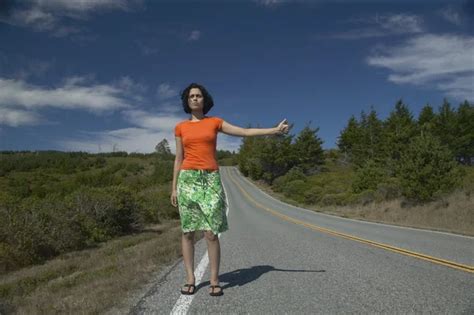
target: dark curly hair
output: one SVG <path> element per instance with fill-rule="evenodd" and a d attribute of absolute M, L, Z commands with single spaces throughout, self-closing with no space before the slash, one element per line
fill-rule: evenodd
<path fill-rule="evenodd" d="M 201 92 L 203 96 L 203 104 L 204 102 L 203 111 L 204 116 L 214 105 L 213 99 L 212 97 L 207 90 L 203 86 L 196 83 L 192 83 L 182 91 L 181 96 L 182 103 L 184 111 L 187 113 L 191 113 L 191 110 L 189 106 L 188 101 L 189 93 L 192 88 L 198 88 Z"/>

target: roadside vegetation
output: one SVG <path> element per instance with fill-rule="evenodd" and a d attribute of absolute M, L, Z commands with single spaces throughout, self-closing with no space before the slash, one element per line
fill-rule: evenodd
<path fill-rule="evenodd" d="M 169 200 L 174 158 L 167 141 L 163 139 L 152 154 L 118 152 L 110 153 L 4 151 L 0 153 L 0 287 L 0 313 L 101 313 L 112 310 L 125 310 L 134 302 L 131 297 L 158 273 L 181 256 L 181 237 L 178 209 L 172 207 Z M 340 134 L 337 148 L 324 151 L 318 134 L 319 128 L 312 128 L 310 121 L 297 135 L 271 136 L 243 138 L 239 154 L 223 151 L 216 152 L 220 166 L 237 165 L 240 171 L 269 193 L 287 202 L 307 208 L 351 218 L 474 235 L 474 213 L 472 197 L 474 193 L 474 107 L 466 101 L 455 108 L 445 100 L 436 111 L 427 104 L 415 120 L 407 105 L 400 100 L 386 119 L 381 120 L 373 108 L 367 113 L 362 111 L 359 118 L 352 116 Z"/>
<path fill-rule="evenodd" d="M 338 149 L 322 151 L 322 141 L 318 136 L 319 128 L 311 128 L 310 123 L 296 136 L 244 138 L 238 159 L 238 166 L 242 174 L 255 181 L 262 189 L 287 202 L 317 211 L 331 213 L 346 217 L 474 235 L 474 211 L 472 198 L 474 191 L 474 108 L 467 100 L 454 109 L 446 99 L 436 112 L 430 105 L 425 105 L 416 120 L 405 103 L 400 99 L 385 120 L 381 120 L 373 108 L 367 113 L 362 111 L 359 118 L 352 116 L 338 138 Z"/>
<path fill-rule="evenodd" d="M 95 154 L 80 152 L 0 152 L 0 264 L 0 313 L 48 313 L 64 312 L 97 313 L 116 304 L 131 291 L 138 289 L 149 277 L 181 256 L 181 238 L 178 209 L 171 206 L 169 198 L 170 194 L 174 159 L 167 142 L 163 139 L 152 154 L 129 154 L 122 152 Z M 217 151 L 220 165 L 227 164 L 234 154 L 227 151 Z M 197 235 L 196 242 L 203 235 Z"/>

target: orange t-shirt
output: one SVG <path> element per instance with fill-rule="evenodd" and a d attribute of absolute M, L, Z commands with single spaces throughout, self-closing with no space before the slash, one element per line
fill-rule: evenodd
<path fill-rule="evenodd" d="M 184 159 L 180 169 L 218 170 L 219 168 L 216 159 L 216 149 L 217 133 L 222 127 L 223 119 L 216 117 L 205 117 L 199 121 L 195 122 L 188 120 L 180 122 L 175 127 L 175 137 L 181 137 L 184 150 Z"/>

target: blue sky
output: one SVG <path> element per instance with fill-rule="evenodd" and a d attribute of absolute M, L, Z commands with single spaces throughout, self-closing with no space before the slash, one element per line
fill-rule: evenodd
<path fill-rule="evenodd" d="M 416 117 L 422 107 L 428 103 L 437 109 L 446 97 L 455 107 L 464 100 L 474 101 L 474 1 L 238 1 L 34 0 L 14 1 L 9 0 L 0 2 L 0 150 L 47 150 L 105 152 L 116 150 L 147 153 L 153 151 L 156 144 L 166 137 L 175 153 L 174 125 L 187 117 L 180 104 L 179 92 L 192 82 L 204 84 L 213 96 L 215 105 L 208 115 L 220 117 L 233 125 L 270 128 L 285 118 L 295 126 L 291 133 L 296 134 L 307 125 L 320 128 L 318 134 L 324 141 L 323 148 L 336 148 L 337 137 L 349 118 L 373 107 L 384 120 L 401 97 Z M 218 135 L 218 149 L 238 150 L 242 138 L 222 134 Z"/>

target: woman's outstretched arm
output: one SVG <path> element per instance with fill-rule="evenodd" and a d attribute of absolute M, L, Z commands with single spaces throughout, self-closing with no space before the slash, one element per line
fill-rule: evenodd
<path fill-rule="evenodd" d="M 229 135 L 247 137 L 252 136 L 269 135 L 286 134 L 288 131 L 288 126 L 287 121 L 285 118 L 277 127 L 269 128 L 243 128 L 236 126 L 224 121 L 222 125 L 222 132 Z"/>

